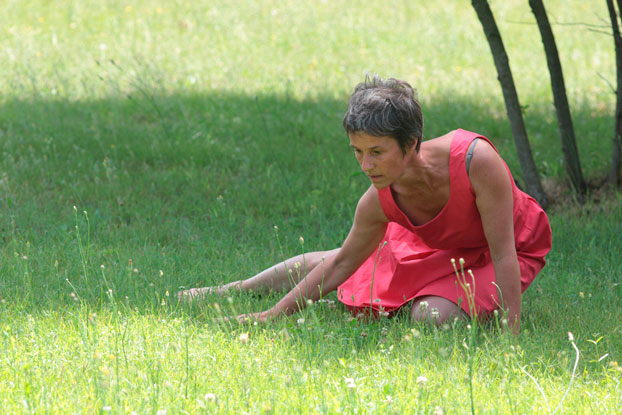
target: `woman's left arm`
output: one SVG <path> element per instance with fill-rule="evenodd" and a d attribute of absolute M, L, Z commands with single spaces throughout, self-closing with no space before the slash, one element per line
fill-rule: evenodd
<path fill-rule="evenodd" d="M 518 333 L 520 324 L 521 298 L 521 278 L 514 237 L 512 184 L 504 163 L 500 156 L 493 147 L 483 140 L 479 140 L 473 155 L 469 174 L 471 183 L 475 193 L 477 207 L 481 217 L 483 228 L 488 244 L 495 272 L 496 283 L 500 290 L 502 307 L 508 314 L 508 324 L 514 333 Z"/>

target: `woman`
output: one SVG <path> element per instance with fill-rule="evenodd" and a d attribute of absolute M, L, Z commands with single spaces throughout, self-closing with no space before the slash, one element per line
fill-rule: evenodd
<path fill-rule="evenodd" d="M 200 296 L 208 292 L 224 292 L 234 287 L 242 290 L 285 289 L 299 273 L 303 263 L 307 273 L 287 295 L 268 311 L 239 317 L 263 321 L 281 314 L 290 314 L 304 307 L 309 299 L 314 301 L 334 290 L 338 290 L 338 298 L 354 312 L 373 309 L 387 314 L 411 302 L 411 317 L 417 320 L 432 320 L 439 324 L 450 318 L 466 316 L 473 313 L 484 314 L 500 309 L 506 312 L 509 325 L 517 332 L 520 319 L 521 295 L 545 264 L 545 256 L 551 248 L 551 232 L 547 217 L 536 201 L 518 189 L 506 165 L 488 139 L 461 129 L 423 143 L 423 116 L 412 87 L 406 82 L 393 79 L 383 80 L 376 76 L 358 85 L 350 99 L 343 123 L 358 162 L 372 184 L 359 201 L 351 230 L 341 248 L 330 251 L 305 254 L 268 269 L 249 279 L 218 287 L 189 290 L 179 293 L 180 298 Z M 458 282 L 451 259 L 464 258 L 464 269 L 472 270 L 474 277 Z"/>

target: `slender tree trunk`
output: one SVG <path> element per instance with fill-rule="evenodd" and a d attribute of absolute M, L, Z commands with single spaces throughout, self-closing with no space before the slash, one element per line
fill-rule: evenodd
<path fill-rule="evenodd" d="M 583 177 L 580 160 L 576 144 L 576 140 L 566 92 L 562 69 L 554 37 L 542 0 L 529 0 L 529 3 L 538 25 L 544 47 L 551 80 L 551 84 L 558 122 L 558 126 L 565 162 L 566 171 L 571 181 L 572 185 L 577 193 L 581 202 L 583 202 L 586 191 L 586 185 Z"/>
<path fill-rule="evenodd" d="M 611 167 L 608 179 L 609 184 L 618 187 L 622 184 L 622 39 L 617 20 L 617 15 L 614 7 L 613 0 L 606 0 L 612 27 L 615 48 L 617 80 L 616 91 L 616 98 L 615 121 L 613 147 L 613 151 Z M 622 11 L 622 0 L 618 0 L 618 9 Z"/>
<path fill-rule="evenodd" d="M 548 207 L 548 200 L 541 184 L 530 146 L 524 122 L 518 97 L 509 64 L 509 60 L 497 26 L 487 0 L 472 0 L 472 4 L 482 25 L 492 53 L 503 94 L 507 113 L 509 119 L 520 164 L 526 184 L 527 192 L 534 197 L 543 208 Z"/>

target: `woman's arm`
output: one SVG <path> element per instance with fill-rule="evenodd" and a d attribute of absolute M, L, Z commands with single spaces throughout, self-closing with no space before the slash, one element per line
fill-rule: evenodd
<path fill-rule="evenodd" d="M 316 300 L 334 290 L 357 270 L 360 266 L 373 252 L 379 245 L 385 233 L 388 220 L 382 210 L 379 200 L 377 191 L 372 185 L 361 198 L 357 206 L 353 225 L 338 254 L 327 259 L 323 265 L 317 265 L 306 277 L 272 308 L 266 311 L 252 315 L 242 315 L 238 317 L 243 320 L 249 317 L 262 321 L 283 314 L 288 315 L 300 310 L 306 306 L 307 299 Z"/>
<path fill-rule="evenodd" d="M 513 199 L 511 182 L 504 163 L 499 154 L 487 143 L 483 140 L 479 140 L 477 148 L 473 155 L 470 171 L 470 178 L 476 197 L 476 202 L 481 218 L 484 231 L 488 244 L 495 272 L 496 283 L 500 290 L 503 310 L 508 312 L 508 324 L 514 333 L 518 333 L 520 324 L 521 298 L 521 275 L 515 246 L 513 222 Z"/>

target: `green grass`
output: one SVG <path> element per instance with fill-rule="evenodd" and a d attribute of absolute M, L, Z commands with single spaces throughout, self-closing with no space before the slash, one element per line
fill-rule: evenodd
<path fill-rule="evenodd" d="M 288 255 L 300 254 L 299 235 L 305 238 L 304 251 L 333 248 L 341 243 L 349 230 L 356 202 L 368 184 L 360 172 L 340 125 L 347 97 L 367 71 L 405 79 L 418 88 L 426 118 L 425 135 L 430 138 L 461 126 L 491 136 L 517 177 L 521 177 L 492 60 L 480 26 L 468 2 L 448 1 L 433 5 L 410 2 L 213 2 L 94 1 L 7 1 L 0 19 L 0 288 L 0 405 L 3 413 L 65 414 L 70 413 L 434 413 L 438 405 L 446 413 L 470 413 L 468 362 L 473 362 L 474 407 L 477 413 L 548 413 L 554 411 L 568 388 L 576 356 L 566 334 L 572 331 L 581 354 L 576 376 L 563 406 L 564 412 L 616 414 L 622 412 L 622 324 L 621 299 L 622 203 L 619 194 L 581 208 L 561 206 L 550 212 L 554 244 L 546 267 L 524 297 L 522 333 L 516 338 L 497 334 L 493 323 L 482 327 L 475 347 L 467 350 L 469 331 L 463 324 L 436 330 L 399 318 L 369 322 L 350 321 L 344 308 L 317 304 L 300 314 L 264 325 L 237 327 L 213 321 L 214 317 L 264 309 L 276 303 L 279 293 L 261 297 L 237 294 L 231 300 L 215 297 L 195 307 L 180 307 L 173 298 L 178 288 L 221 283 L 252 275 Z M 584 171 L 593 180 L 606 173 L 611 151 L 614 97 L 604 79 L 615 80 L 612 38 L 582 26 L 555 25 Z M 491 2 L 508 49 L 537 164 L 543 177 L 562 182 L 564 170 L 544 57 L 528 4 Z M 552 21 L 602 24 L 608 20 L 604 3 L 547 1 Z M 281 246 L 275 238 L 273 226 L 278 225 Z"/>

